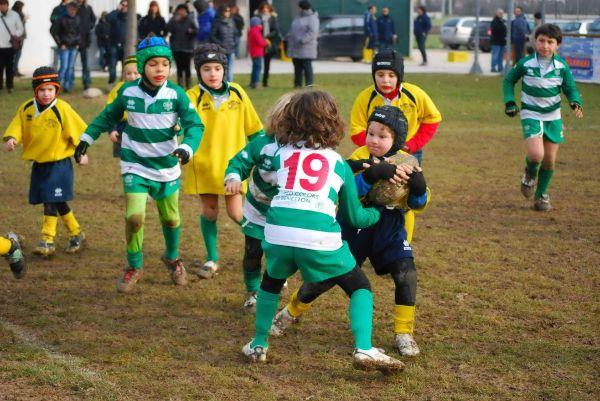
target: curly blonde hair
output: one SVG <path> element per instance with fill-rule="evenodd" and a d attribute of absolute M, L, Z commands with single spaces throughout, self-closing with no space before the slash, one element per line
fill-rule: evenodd
<path fill-rule="evenodd" d="M 268 135 L 274 135 L 276 128 L 280 122 L 284 112 L 285 108 L 289 103 L 295 92 L 288 92 L 283 95 L 277 100 L 273 106 L 269 111 L 265 128 L 265 133 Z"/>
<path fill-rule="evenodd" d="M 285 106 L 279 120 L 272 127 L 279 144 L 292 144 L 298 147 L 304 147 L 316 149 L 323 148 L 330 148 L 335 149 L 341 141 L 344 135 L 345 126 L 340 114 L 338 104 L 332 95 L 324 91 L 316 90 L 305 90 L 293 94 L 287 106 Z M 297 144 L 302 140 L 304 144 Z"/>

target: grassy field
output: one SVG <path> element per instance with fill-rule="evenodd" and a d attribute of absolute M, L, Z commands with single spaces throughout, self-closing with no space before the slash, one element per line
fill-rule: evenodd
<path fill-rule="evenodd" d="M 115 285 L 124 263 L 123 198 L 117 161 L 112 158 L 107 137 L 89 150 L 91 165 L 76 169 L 76 200 L 71 204 L 88 238 L 87 249 L 73 257 L 59 251 L 52 261 L 37 259 L 30 252 L 38 239 L 42 209 L 26 204 L 30 164 L 20 160 L 20 153 L 0 153 L 1 230 L 16 230 L 25 236 L 30 272 L 24 280 L 16 281 L 4 265 L 0 271 L 0 400 L 500 400 L 599 400 L 600 339 L 598 334 L 600 313 L 600 215 L 598 211 L 600 164 L 600 87 L 579 84 L 585 103 L 585 119 L 577 122 L 568 109 L 563 110 L 567 141 L 561 148 L 551 193 L 554 211 L 537 213 L 518 191 L 524 153 L 518 120 L 504 117 L 499 77 L 412 74 L 407 78 L 427 90 L 445 117 L 435 138 L 426 148 L 423 168 L 433 195 L 429 209 L 418 218 L 414 242 L 419 277 L 416 334 L 423 355 L 406 361 L 407 371 L 393 378 L 351 369 L 352 344 L 345 296 L 338 288 L 323 296 L 309 313 L 284 337 L 271 340 L 267 365 L 246 365 L 239 351 L 252 334 L 254 318 L 241 310 L 244 297 L 241 269 L 243 245 L 240 230 L 221 213 L 219 228 L 221 273 L 210 282 L 193 278 L 186 288 L 174 288 L 159 260 L 163 246 L 156 210 L 149 204 L 146 227 L 144 276 L 133 294 L 116 294 Z M 375 293 L 374 344 L 397 356 L 392 348 L 393 283 L 389 277 L 378 277 L 365 265 Z M 199 199 L 182 195 L 182 254 L 186 263 L 193 266 L 205 257 L 198 225 Z M 336 95 L 347 119 L 355 94 L 371 82 L 369 75 L 317 75 L 316 84 Z M 292 86 L 291 76 L 273 76 L 272 87 L 250 93 L 262 117 L 273 101 Z M 31 97 L 30 81 L 22 80 L 13 95 L 0 94 L 0 127 L 6 127 L 20 103 Z M 105 99 L 87 100 L 72 93 L 64 96 L 88 122 L 101 108 Z M 56 248 L 66 245 L 66 233 L 61 225 Z M 340 151 L 347 155 L 354 147 L 346 137 Z M 289 286 L 294 289 L 300 281 L 293 277 Z"/>

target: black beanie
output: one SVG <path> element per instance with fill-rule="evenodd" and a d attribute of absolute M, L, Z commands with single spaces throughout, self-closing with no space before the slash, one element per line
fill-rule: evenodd
<path fill-rule="evenodd" d="M 404 71 L 404 61 L 402 56 L 393 49 L 388 49 L 380 52 L 375 55 L 372 61 L 372 74 L 374 82 L 375 80 L 375 72 L 379 70 L 391 70 L 397 75 L 398 79 L 398 87 L 402 81 L 403 83 Z"/>
<path fill-rule="evenodd" d="M 35 93 L 39 87 L 44 84 L 51 84 L 57 87 L 57 95 L 61 87 L 57 72 L 54 68 L 47 66 L 37 68 L 33 73 L 32 80 L 32 87 Z"/>
<path fill-rule="evenodd" d="M 408 122 L 403 112 L 399 108 L 389 105 L 376 107 L 370 116 L 369 115 L 368 123 L 375 121 L 380 123 L 391 129 L 394 134 L 394 144 L 390 150 L 386 154 L 386 156 L 395 154 L 396 153 L 405 146 L 406 139 L 408 131 Z"/>

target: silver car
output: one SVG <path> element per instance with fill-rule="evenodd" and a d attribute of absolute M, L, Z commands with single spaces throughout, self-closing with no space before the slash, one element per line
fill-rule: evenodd
<path fill-rule="evenodd" d="M 473 47 L 473 43 L 469 41 L 470 34 L 476 22 L 476 17 L 463 17 L 461 18 L 453 18 L 446 21 L 442 26 L 440 32 L 440 39 L 443 44 L 453 49 L 457 49 L 462 45 L 471 50 Z M 491 18 L 480 18 L 480 22 L 487 21 L 491 21 Z"/>

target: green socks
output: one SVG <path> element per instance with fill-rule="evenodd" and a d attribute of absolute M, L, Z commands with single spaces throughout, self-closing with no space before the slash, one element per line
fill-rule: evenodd
<path fill-rule="evenodd" d="M 247 292 L 257 292 L 260 286 L 261 276 L 261 269 L 253 270 L 247 270 L 244 266 L 243 272 L 244 278 L 244 282 Z"/>
<path fill-rule="evenodd" d="M 539 199 L 543 193 L 546 193 L 550 184 L 553 174 L 554 170 L 545 170 L 544 168 L 540 168 L 538 176 L 538 181 L 536 190 L 535 195 L 535 199 Z"/>
<path fill-rule="evenodd" d="M 256 317 L 255 318 L 255 336 L 251 345 L 252 347 L 259 346 L 267 347 L 267 340 L 273 319 L 276 313 L 278 304 L 279 302 L 280 294 L 276 294 L 265 291 L 259 288 L 257 292 Z"/>
<path fill-rule="evenodd" d="M 181 227 L 171 228 L 165 225 L 162 225 L 162 229 L 166 247 L 165 258 L 169 260 L 173 260 L 177 259 L 178 255 L 178 249 Z"/>
<path fill-rule="evenodd" d="M 136 252 L 132 252 L 128 251 L 127 254 L 127 258 L 128 266 L 139 270 L 141 268 L 143 260 L 143 253 L 140 251 Z"/>
<path fill-rule="evenodd" d="M 360 289 L 354 292 L 350 298 L 349 314 L 350 318 L 351 330 L 355 339 L 356 348 L 367 350 L 372 348 L 371 340 L 372 332 L 373 295 L 370 290 Z"/>
<path fill-rule="evenodd" d="M 533 163 L 528 160 L 527 155 L 525 159 L 527 172 L 530 177 L 537 177 L 540 167 L 541 163 L 537 162 L 538 163 Z"/>
<path fill-rule="evenodd" d="M 206 219 L 203 215 L 200 218 L 201 233 L 202 231 L 203 238 L 207 252 L 207 260 L 216 262 L 219 258 L 217 251 L 217 222 Z"/>

